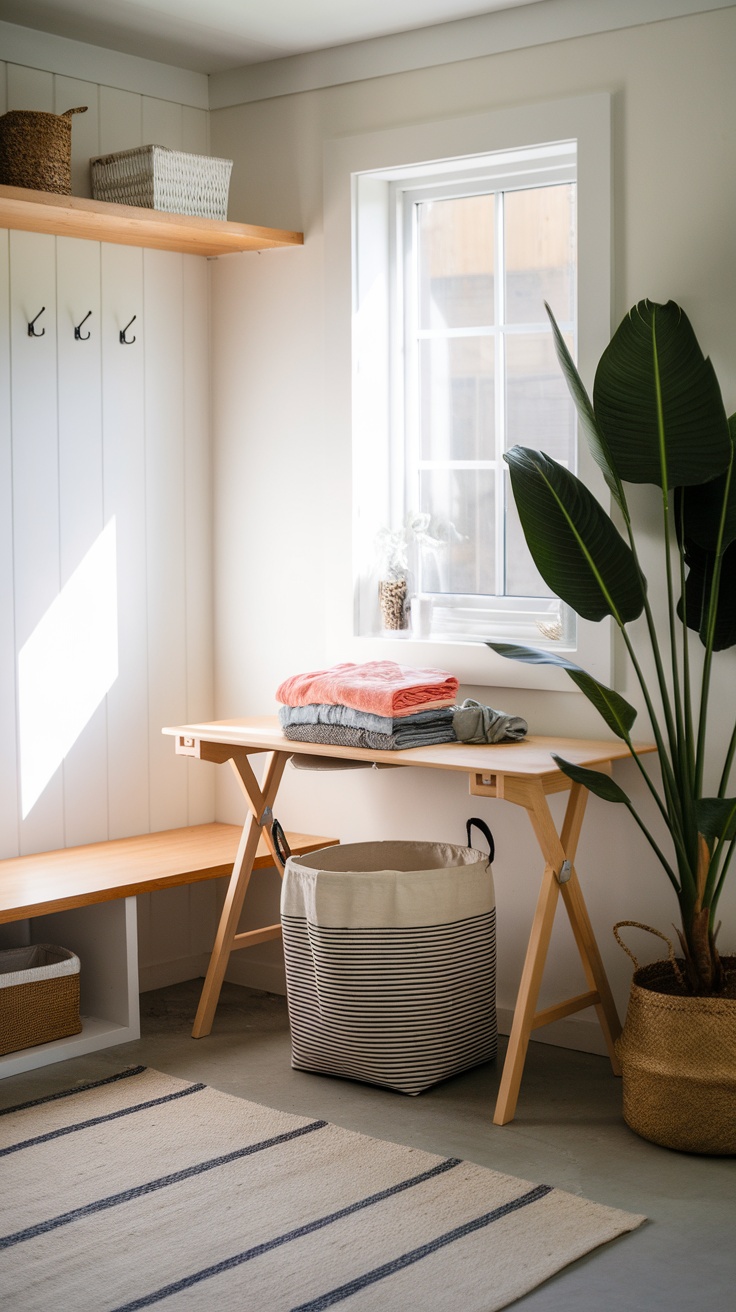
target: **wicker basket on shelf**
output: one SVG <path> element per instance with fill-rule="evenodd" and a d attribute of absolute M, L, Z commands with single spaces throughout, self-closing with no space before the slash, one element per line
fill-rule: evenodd
<path fill-rule="evenodd" d="M 59 194 L 71 194 L 71 121 L 74 114 L 86 112 L 87 106 L 73 108 L 60 115 L 44 112 L 21 110 L 12 110 L 0 117 L 0 184 L 27 188 Z"/>
<path fill-rule="evenodd" d="M 80 960 L 74 953 L 64 948 L 46 944 L 37 944 L 31 946 L 0 950 L 0 1055 L 82 1032 L 80 1005 Z"/>
<path fill-rule="evenodd" d="M 233 161 L 182 152 L 157 145 L 148 145 L 90 160 L 93 199 L 201 217 L 226 219 L 230 176 Z"/>

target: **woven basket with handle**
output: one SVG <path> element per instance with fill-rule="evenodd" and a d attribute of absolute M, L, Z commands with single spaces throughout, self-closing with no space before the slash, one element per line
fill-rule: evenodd
<path fill-rule="evenodd" d="M 616 1046 L 623 1072 L 623 1116 L 629 1127 L 644 1138 L 663 1146 L 695 1153 L 718 1155 L 736 1155 L 736 998 L 724 996 L 694 996 L 676 991 L 683 963 L 676 960 L 671 942 L 658 931 L 634 921 L 621 921 L 614 928 L 614 935 L 635 964 L 625 1025 Z M 644 929 L 664 939 L 669 949 L 669 958 L 642 967 L 617 932 L 626 925 Z M 727 975 L 736 973 L 736 958 L 723 957 Z"/>
<path fill-rule="evenodd" d="M 60 115 L 45 112 L 13 110 L 0 117 L 0 184 L 62 194 L 71 194 L 71 124 L 73 115 L 86 112 L 87 107 L 75 107 Z"/>
<path fill-rule="evenodd" d="M 79 1033 L 82 1029 L 80 1014 L 80 960 L 71 950 L 51 944 L 38 944 L 18 948 L 0 950 L 0 1055 Z"/>

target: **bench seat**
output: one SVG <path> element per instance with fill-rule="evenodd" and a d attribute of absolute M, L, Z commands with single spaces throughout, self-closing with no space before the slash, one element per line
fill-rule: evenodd
<path fill-rule="evenodd" d="M 214 822 L 144 835 L 0 860 L 0 924 L 228 875 L 230 874 L 243 830 L 240 826 Z M 303 854 L 337 843 L 338 839 L 288 832 L 286 837 L 293 854 Z M 265 840 L 261 837 L 254 868 L 272 867 L 274 862 Z"/>

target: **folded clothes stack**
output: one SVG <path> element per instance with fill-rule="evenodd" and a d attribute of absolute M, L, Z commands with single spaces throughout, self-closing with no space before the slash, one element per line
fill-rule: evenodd
<path fill-rule="evenodd" d="M 280 704 L 279 718 L 285 736 L 294 741 L 368 748 L 375 750 L 398 750 L 455 741 L 453 716 L 458 680 L 446 671 L 402 666 L 390 661 L 373 661 L 362 663 L 342 663 L 326 669 L 293 676 L 282 683 L 275 694 Z"/>

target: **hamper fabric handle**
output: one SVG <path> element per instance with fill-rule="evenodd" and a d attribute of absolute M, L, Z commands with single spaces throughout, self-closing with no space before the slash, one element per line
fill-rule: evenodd
<path fill-rule="evenodd" d="M 684 988 L 684 979 L 676 960 L 672 942 L 664 933 L 648 925 L 631 920 L 623 920 L 613 925 L 613 933 L 616 940 L 633 962 L 635 969 L 639 969 L 640 964 L 634 954 L 623 941 L 618 932 L 621 927 L 627 926 L 639 928 L 656 936 L 663 940 L 668 948 L 669 960 L 679 984 Z"/>
<path fill-rule="evenodd" d="M 271 835 L 273 842 L 275 851 L 282 868 L 285 868 L 286 862 L 291 855 L 291 850 L 282 827 L 278 820 L 274 818 L 271 828 Z"/>
<path fill-rule="evenodd" d="M 79 107 L 71 108 L 63 113 L 60 117 L 66 118 L 79 113 L 87 112 L 88 108 L 87 106 L 81 106 Z"/>
<path fill-rule="evenodd" d="M 495 854 L 495 842 L 491 830 L 485 821 L 477 817 L 473 817 L 468 819 L 466 823 L 467 837 L 467 843 L 469 847 L 473 846 L 471 839 L 471 830 L 474 825 L 480 830 L 488 844 L 489 848 L 489 863 L 493 862 Z"/>

